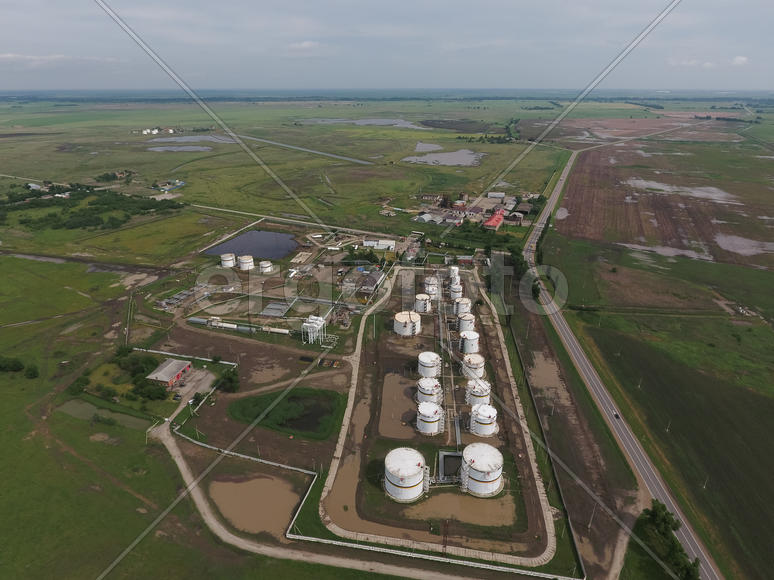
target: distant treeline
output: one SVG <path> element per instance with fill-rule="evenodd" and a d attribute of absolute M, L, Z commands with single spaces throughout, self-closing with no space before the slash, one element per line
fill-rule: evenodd
<path fill-rule="evenodd" d="M 653 103 L 645 102 L 629 101 L 625 101 L 625 103 L 646 108 L 655 109 L 659 110 L 664 109 L 663 105 Z"/>

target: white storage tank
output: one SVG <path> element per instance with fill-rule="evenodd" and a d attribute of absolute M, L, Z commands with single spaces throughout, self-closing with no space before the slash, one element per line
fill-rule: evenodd
<path fill-rule="evenodd" d="M 483 378 L 485 371 L 485 358 L 481 355 L 476 353 L 474 354 L 467 354 L 463 356 L 462 365 L 462 374 L 469 378 Z"/>
<path fill-rule="evenodd" d="M 259 262 L 259 272 L 263 274 L 270 273 L 272 272 L 273 268 L 272 262 L 267 260 L 264 260 Z"/>
<path fill-rule="evenodd" d="M 421 377 L 434 378 L 440 376 L 442 359 L 437 353 L 430 351 L 419 353 L 418 358 L 418 371 Z"/>
<path fill-rule="evenodd" d="M 492 446 L 485 443 L 476 442 L 464 447 L 461 471 L 461 490 L 479 497 L 489 497 L 497 495 L 502 489 L 504 485 L 502 474 L 503 464 L 503 457 L 499 450 Z"/>
<path fill-rule="evenodd" d="M 238 256 L 238 261 L 239 269 L 243 271 L 248 271 L 254 269 L 254 260 L 252 256 L 248 255 Z"/>
<path fill-rule="evenodd" d="M 431 312 L 432 308 L 431 298 L 428 294 L 420 293 L 415 296 L 415 304 L 414 309 L 416 312 L 425 314 Z"/>
<path fill-rule="evenodd" d="M 464 354 L 471 354 L 478 353 L 479 349 L 479 333 L 474 330 L 468 330 L 460 332 L 460 352 Z"/>
<path fill-rule="evenodd" d="M 236 266 L 236 261 L 235 254 L 231 253 L 225 253 L 220 256 L 221 262 L 221 266 L 224 268 L 232 268 Z"/>
<path fill-rule="evenodd" d="M 470 330 L 474 330 L 475 326 L 475 316 L 469 312 L 458 315 L 457 320 L 457 329 L 461 332 Z"/>
<path fill-rule="evenodd" d="M 443 432 L 444 428 L 444 416 L 442 407 L 436 403 L 430 402 L 419 402 L 417 409 L 417 418 L 416 423 L 417 429 L 421 434 L 430 436 L 437 435 Z"/>
<path fill-rule="evenodd" d="M 471 312 L 471 307 L 472 307 L 470 298 L 465 297 L 461 297 L 454 300 L 454 314 L 458 315 Z"/>
<path fill-rule="evenodd" d="M 429 295 L 432 298 L 436 298 L 438 291 L 438 281 L 437 277 L 433 276 L 427 276 L 424 281 L 424 287 L 425 293 Z"/>
<path fill-rule="evenodd" d="M 431 402 L 441 404 L 443 397 L 442 387 L 437 379 L 428 377 L 422 377 L 417 383 L 417 391 L 416 398 L 417 402 Z"/>
<path fill-rule="evenodd" d="M 449 267 L 449 273 L 450 283 L 453 284 L 457 283 L 458 284 L 460 280 L 459 273 L 459 267 L 454 265 L 453 265 Z"/>
<path fill-rule="evenodd" d="M 491 400 L 491 386 L 489 382 L 483 379 L 478 378 L 468 380 L 465 399 L 466 403 L 472 406 L 483 404 L 489 405 Z"/>
<path fill-rule="evenodd" d="M 451 300 L 455 300 L 463 297 L 463 289 L 461 284 L 457 283 L 452 283 L 449 288 L 450 298 Z"/>
<path fill-rule="evenodd" d="M 427 487 L 426 482 L 428 475 L 424 459 L 421 453 L 411 448 L 402 447 L 391 450 L 384 459 L 385 471 L 384 488 L 389 497 L 398 502 L 411 502 L 420 498 Z"/>
<path fill-rule="evenodd" d="M 473 407 L 471 412 L 470 429 L 471 433 L 483 437 L 490 437 L 495 435 L 498 431 L 497 418 L 497 410 L 492 406 L 488 404 L 478 404 Z"/>
<path fill-rule="evenodd" d="M 400 336 L 406 337 L 418 335 L 421 330 L 421 321 L 420 316 L 417 312 L 411 311 L 401 311 L 394 315 L 394 331 Z"/>

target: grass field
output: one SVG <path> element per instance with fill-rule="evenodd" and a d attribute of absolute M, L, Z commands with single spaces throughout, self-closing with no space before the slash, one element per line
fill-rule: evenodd
<path fill-rule="evenodd" d="M 347 399 L 342 395 L 333 391 L 300 387 L 293 390 L 271 409 L 258 426 L 306 438 L 322 440 L 327 439 L 339 429 Z M 278 393 L 267 394 L 237 400 L 229 405 L 228 413 L 233 419 L 249 424 L 265 411 L 277 397 Z"/>

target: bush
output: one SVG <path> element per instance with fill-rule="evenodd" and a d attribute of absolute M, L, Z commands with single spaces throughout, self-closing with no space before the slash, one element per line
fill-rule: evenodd
<path fill-rule="evenodd" d="M 224 392 L 232 393 L 238 391 L 239 387 L 239 379 L 237 370 L 234 367 L 224 372 L 216 388 Z"/>
<path fill-rule="evenodd" d="M 34 379 L 38 377 L 39 377 L 39 371 L 36 365 L 28 365 L 25 370 L 24 375 L 26 378 L 30 379 Z"/>
<path fill-rule="evenodd" d="M 69 394 L 73 395 L 77 395 L 83 392 L 89 381 L 88 377 L 82 375 L 71 384 L 66 389 Z"/>
<path fill-rule="evenodd" d="M 0 372 L 18 372 L 24 370 L 24 364 L 17 358 L 0 357 Z"/>

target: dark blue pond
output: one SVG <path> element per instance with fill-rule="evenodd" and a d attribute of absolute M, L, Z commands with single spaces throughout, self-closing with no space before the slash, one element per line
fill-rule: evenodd
<path fill-rule="evenodd" d="M 291 234 L 258 230 L 250 230 L 205 251 L 209 255 L 218 255 L 226 253 L 233 253 L 237 255 L 251 255 L 258 258 L 273 259 L 282 259 L 295 249 L 298 245 Z"/>

